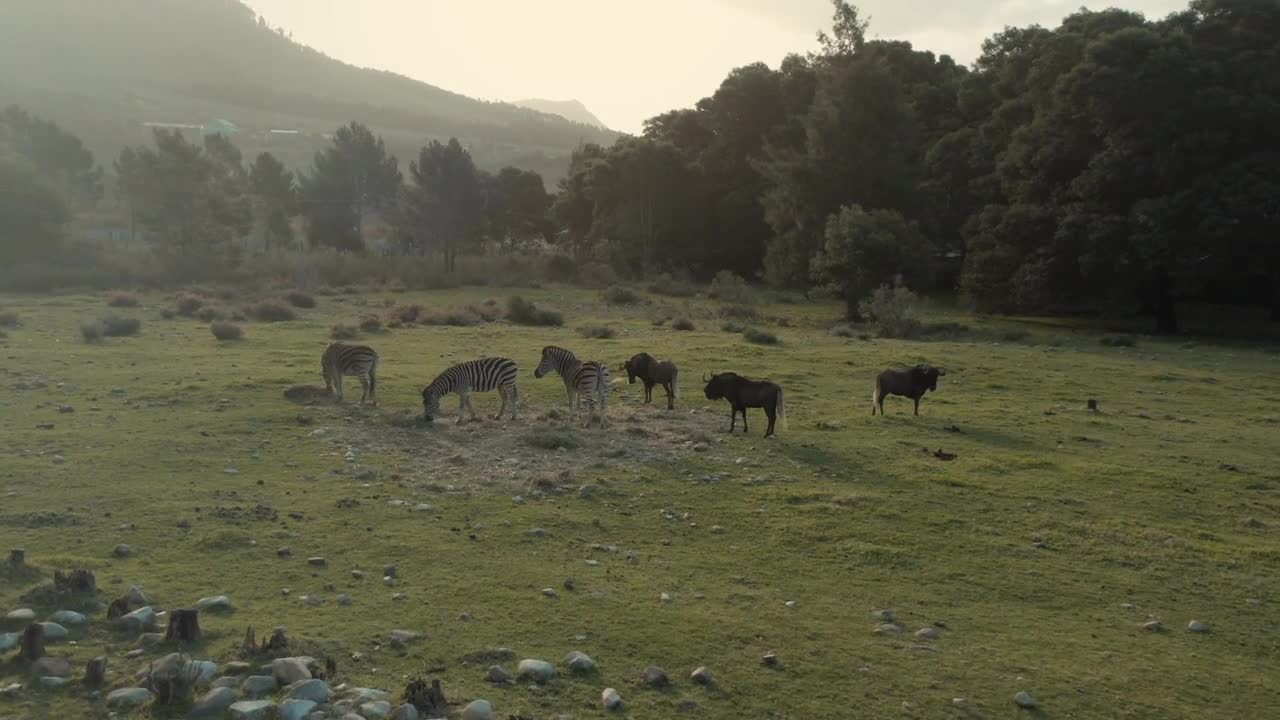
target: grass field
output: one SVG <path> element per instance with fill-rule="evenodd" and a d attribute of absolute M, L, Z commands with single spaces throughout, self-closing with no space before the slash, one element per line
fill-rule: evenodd
<path fill-rule="evenodd" d="M 205 322 L 160 318 L 172 295 L 144 295 L 138 308 L 107 308 L 103 296 L 1 297 L 0 308 L 20 316 L 0 345 L 0 548 L 23 547 L 39 575 L 0 575 L 0 613 L 31 606 L 41 619 L 56 609 L 22 600 L 58 569 L 91 568 L 105 602 L 140 584 L 159 609 L 184 607 L 205 596 L 227 594 L 235 611 L 201 616 L 205 639 L 190 655 L 226 663 L 251 625 L 261 636 L 284 625 L 299 652 L 336 659 L 339 682 L 391 690 L 397 703 L 408 677 L 440 677 L 450 701 L 489 699 L 502 718 L 600 717 L 602 689 L 618 688 L 633 718 L 1260 718 L 1280 715 L 1278 608 L 1280 588 L 1280 355 L 1271 350 L 1138 338 L 1130 348 L 1063 324 L 952 318 L 970 326 L 929 342 L 833 337 L 836 305 L 772 304 L 761 307 L 780 345 L 760 346 L 721 330 L 717 302 L 651 297 L 649 306 L 610 307 L 589 291 L 552 288 L 519 292 L 569 317 L 563 328 L 518 327 L 503 321 L 468 327 L 405 327 L 360 336 L 382 354 L 381 407 L 358 407 L 359 384 L 348 379 L 346 405 L 289 403 L 286 386 L 320 382 L 319 358 L 334 322 L 354 323 L 392 301 L 447 306 L 483 301 L 496 290 L 325 296 L 293 322 L 247 323 L 242 341 L 217 342 Z M 683 379 L 677 411 L 640 404 L 641 386 L 616 385 L 608 431 L 567 427 L 560 379 L 531 377 L 544 344 L 558 344 L 615 365 L 641 350 L 677 361 Z M 490 354 L 513 357 L 521 366 L 521 419 L 422 427 L 420 389 L 449 363 Z M 727 436 L 728 406 L 702 398 L 701 373 L 729 368 L 785 387 L 788 427 L 766 442 L 763 414 L 751 410 L 749 435 Z M 135 637 L 115 633 L 101 611 L 50 652 L 83 661 L 107 653 L 111 687 L 130 686 L 135 672 L 166 647 L 126 660 Z M 870 417 L 871 379 L 884 367 L 925 361 L 949 371 L 913 418 L 908 400 L 890 398 L 887 417 Z M 106 708 L 73 688 L 0 697 L 0 718 L 106 717 Z M 545 688 L 489 685 L 478 652 L 498 646 L 558 664 L 560 676 Z M 109 312 L 143 320 L 139 335 L 82 342 L 80 325 Z M 595 658 L 597 674 L 572 678 L 560 662 L 573 649 Z M 675 686 L 660 693 L 637 680 L 648 664 L 666 668 Z M 684 333 L 650 321 L 664 304 L 696 325 Z M 0 687 L 26 679 L 17 660 L 0 660 Z M 879 609 L 891 609 L 903 634 L 877 634 Z M 613 326 L 615 339 L 583 339 L 581 325 Z M 401 649 L 386 642 L 394 628 L 423 634 Z M 717 682 L 707 689 L 688 679 L 695 666 L 709 667 Z M 1021 711 L 1012 698 L 1025 689 L 1040 707 Z M 479 411 L 497 410 L 495 393 L 475 397 Z M 387 562 L 399 568 L 393 587 L 380 580 Z M 182 708 L 152 709 L 152 717 L 181 717 Z M 1193 618 L 1209 625 L 1207 634 L 1185 631 Z M 916 639 L 916 631 L 937 625 L 938 638 Z M 118 543 L 132 546 L 129 558 L 112 557 Z"/>

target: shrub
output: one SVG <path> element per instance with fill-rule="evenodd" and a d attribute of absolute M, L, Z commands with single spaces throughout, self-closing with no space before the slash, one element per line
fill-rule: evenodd
<path fill-rule="evenodd" d="M 915 294 L 903 285 L 881 285 L 870 298 L 860 304 L 860 312 L 867 317 L 879 336 L 891 338 L 902 338 L 910 336 L 918 327 L 918 322 L 913 318 L 916 300 Z"/>
<path fill-rule="evenodd" d="M 563 316 L 558 312 L 537 307 L 535 303 L 526 300 L 519 296 L 512 296 L 508 299 L 507 310 L 507 316 L 510 321 L 519 325 L 542 326 L 563 326 Z"/>
<path fill-rule="evenodd" d="M 593 325 L 579 327 L 579 332 L 584 338 L 603 339 L 612 339 L 617 337 L 617 330 L 609 326 Z"/>
<path fill-rule="evenodd" d="M 557 450 L 561 448 L 574 449 L 581 446 L 581 441 L 574 431 L 562 428 L 543 428 L 535 429 L 524 436 L 523 441 L 526 446 L 547 450 Z"/>
<path fill-rule="evenodd" d="M 721 326 L 721 330 L 725 332 L 737 334 L 742 333 L 747 330 L 747 326 L 744 325 L 735 321 L 725 321 Z"/>
<path fill-rule="evenodd" d="M 16 312 L 9 311 L 0 312 L 0 327 L 14 328 L 19 325 L 19 317 Z"/>
<path fill-rule="evenodd" d="M 381 332 L 383 329 L 383 323 L 381 319 L 373 315 L 363 317 L 359 324 L 360 331 L 369 332 Z"/>
<path fill-rule="evenodd" d="M 756 328 L 747 328 L 743 333 L 744 338 L 749 342 L 756 344 L 767 345 L 776 345 L 780 343 L 780 339 L 775 335 L 767 331 Z"/>
<path fill-rule="evenodd" d="M 388 323 L 411 324 L 417 323 L 424 312 L 423 306 L 416 304 L 408 304 L 400 303 L 392 306 L 386 313 Z"/>
<path fill-rule="evenodd" d="M 294 320 L 297 316 L 293 309 L 287 305 L 277 300 L 265 300 L 246 308 L 248 315 L 261 322 L 277 322 Z"/>
<path fill-rule="evenodd" d="M 109 315 L 102 318 L 99 322 L 103 335 L 110 337 L 119 337 L 135 335 L 139 333 L 142 324 L 140 319 Z"/>
<path fill-rule="evenodd" d="M 847 324 L 839 324 L 829 329 L 829 334 L 835 337 L 852 338 L 856 337 L 856 332 L 853 327 Z"/>
<path fill-rule="evenodd" d="M 178 296 L 175 308 L 177 314 L 186 317 L 190 317 L 208 302 L 206 298 L 199 295 L 187 294 L 183 294 Z"/>
<path fill-rule="evenodd" d="M 1105 336 L 1100 339 L 1100 343 L 1105 346 L 1112 347 L 1134 347 L 1138 344 L 1135 337 L 1128 335 L 1113 335 L 1109 336 Z"/>
<path fill-rule="evenodd" d="M 193 315 L 195 318 L 204 322 L 210 322 L 226 319 L 226 312 L 221 306 L 213 304 L 207 304 L 196 311 Z"/>
<path fill-rule="evenodd" d="M 696 294 L 696 288 L 690 283 L 684 280 L 677 280 L 669 273 L 664 273 L 655 278 L 648 287 L 648 291 L 654 294 L 672 297 L 690 297 Z"/>
<path fill-rule="evenodd" d="M 632 305 L 641 304 L 645 302 L 644 298 L 634 291 L 624 286 L 614 285 L 603 291 L 602 296 L 606 303 L 610 305 Z"/>
<path fill-rule="evenodd" d="M 610 264 L 599 262 L 589 262 L 582 266 L 579 273 L 579 282 L 588 287 L 602 288 L 615 284 L 617 280 L 617 274 Z"/>
<path fill-rule="evenodd" d="M 554 255 L 548 261 L 546 267 L 547 278 L 553 282 L 568 283 L 574 282 L 578 276 L 578 269 L 575 263 L 569 257 L 562 255 Z"/>
<path fill-rule="evenodd" d="M 211 322 L 210 329 L 215 338 L 220 341 L 224 341 L 237 340 L 243 338 L 243 330 L 241 326 L 234 323 L 222 321 Z"/>
<path fill-rule="evenodd" d="M 692 331 L 696 329 L 694 323 L 689 319 L 685 317 L 676 318 L 672 323 L 672 328 L 678 331 Z"/>
<path fill-rule="evenodd" d="M 176 318 L 177 314 L 175 310 L 171 308 L 165 308 L 160 311 L 161 319 L 171 320 Z"/>
<path fill-rule="evenodd" d="M 130 308 L 137 307 L 141 304 L 139 298 L 132 294 L 123 292 L 114 294 L 107 299 L 107 304 L 112 307 L 123 308 Z"/>
<path fill-rule="evenodd" d="M 103 337 L 103 328 L 98 321 L 89 322 L 83 323 L 80 328 L 83 340 L 86 342 L 95 342 L 100 341 Z"/>
<path fill-rule="evenodd" d="M 760 319 L 760 314 L 755 308 L 750 305 L 742 304 L 731 304 L 723 306 L 720 310 L 720 315 L 725 318 L 746 321 L 756 321 Z"/>
<path fill-rule="evenodd" d="M 721 270 L 712 280 L 708 293 L 709 297 L 725 302 L 736 303 L 754 303 L 754 293 L 745 280 L 739 276 L 727 270 Z"/>
<path fill-rule="evenodd" d="M 330 334 L 331 338 L 337 340 L 347 340 L 356 338 L 359 334 L 359 329 L 353 326 L 339 323 L 332 326 Z"/>
<path fill-rule="evenodd" d="M 316 300 L 312 295 L 298 290 L 294 290 L 287 293 L 285 297 L 290 304 L 298 308 L 309 309 L 316 307 Z"/>
<path fill-rule="evenodd" d="M 430 310 L 423 313 L 418 317 L 418 322 L 427 325 L 463 327 L 479 325 L 484 320 L 470 308 L 465 306 Z"/>

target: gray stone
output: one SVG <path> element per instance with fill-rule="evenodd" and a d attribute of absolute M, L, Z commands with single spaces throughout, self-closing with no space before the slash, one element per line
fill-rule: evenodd
<path fill-rule="evenodd" d="M 61 610 L 54 613 L 49 617 L 49 621 L 65 626 L 79 626 L 87 623 L 87 616 L 78 612 L 67 610 Z"/>
<path fill-rule="evenodd" d="M 224 676 L 216 679 L 211 683 L 211 688 L 229 688 L 233 689 L 238 688 L 242 681 L 242 678 L 234 676 Z"/>
<path fill-rule="evenodd" d="M 132 550 L 129 545 L 121 543 L 116 546 L 113 550 L 113 556 L 120 558 L 124 558 L 128 557 L 132 554 Z"/>
<path fill-rule="evenodd" d="M 43 689 L 54 690 L 60 689 L 66 686 L 69 681 L 66 677 L 42 676 L 37 678 L 38 685 Z"/>
<path fill-rule="evenodd" d="M 44 628 L 44 636 L 47 641 L 56 641 L 65 640 L 69 635 L 69 630 L 60 624 L 53 622 L 38 623 Z"/>
<path fill-rule="evenodd" d="M 349 594 L 343 593 L 337 596 L 336 599 L 337 605 L 345 607 L 351 605 L 352 599 Z"/>
<path fill-rule="evenodd" d="M 1037 703 L 1027 691 L 1020 691 L 1015 695 L 1014 700 L 1015 704 L 1024 709 L 1033 709 L 1037 707 Z"/>
<path fill-rule="evenodd" d="M 494 716 L 491 704 L 485 700 L 474 700 L 464 708 L 462 716 L 463 720 L 493 720 Z"/>
<path fill-rule="evenodd" d="M 33 663 L 30 668 L 30 674 L 35 677 L 47 677 L 64 678 L 70 676 L 72 672 L 72 665 L 67 659 L 58 657 L 45 656 L 40 658 Z"/>
<path fill-rule="evenodd" d="M 655 666 L 649 666 L 643 671 L 642 676 L 645 683 L 650 686 L 656 688 L 664 688 L 668 686 L 670 682 L 667 673 L 661 667 Z"/>
<path fill-rule="evenodd" d="M 892 610 L 886 609 L 877 609 L 871 611 L 871 616 L 883 623 L 893 623 L 895 619 L 895 616 Z"/>
<path fill-rule="evenodd" d="M 357 687 L 349 690 L 347 694 L 348 698 L 353 704 L 358 705 L 369 702 L 375 702 L 389 699 L 389 692 L 382 690 L 369 688 Z"/>
<path fill-rule="evenodd" d="M 130 587 L 126 595 L 127 602 L 131 609 L 137 609 L 151 604 L 140 586 L 135 585 Z"/>
<path fill-rule="evenodd" d="M 251 668 L 249 663 L 241 661 L 234 661 L 226 663 L 223 667 L 225 675 L 236 675 L 240 676 L 247 675 Z"/>
<path fill-rule="evenodd" d="M 545 661 L 533 659 L 524 659 L 518 664 L 517 674 L 519 678 L 532 681 L 540 684 L 544 684 L 550 681 L 555 675 L 555 667 L 550 663 Z"/>
<path fill-rule="evenodd" d="M 236 692 L 232 688 L 226 687 L 216 687 L 199 699 L 187 716 L 193 719 L 214 718 L 221 717 L 237 700 Z"/>
<path fill-rule="evenodd" d="M 420 634 L 414 631 L 402 629 L 391 630 L 390 637 L 390 642 L 396 646 L 403 646 L 419 638 Z"/>
<path fill-rule="evenodd" d="M 327 564 L 326 558 L 320 557 L 310 557 L 307 561 L 309 565 L 316 566 L 323 566 Z"/>
<path fill-rule="evenodd" d="M 241 685 L 241 690 L 246 697 L 257 698 L 275 693 L 278 687 L 278 683 L 274 677 L 263 675 L 253 675 L 245 678 Z"/>
<path fill-rule="evenodd" d="M 184 664 L 183 667 L 184 673 L 189 677 L 195 677 L 198 685 L 206 684 L 213 680 L 218 674 L 218 666 L 216 662 L 205 660 L 200 661 L 191 661 Z"/>
<path fill-rule="evenodd" d="M 902 633 L 902 629 L 899 625 L 892 623 L 884 623 L 876 628 L 874 632 L 881 635 L 899 635 Z"/>
<path fill-rule="evenodd" d="M 511 682 L 511 675 L 501 665 L 493 665 L 488 670 L 486 676 L 487 681 L 497 684 L 505 684 Z"/>
<path fill-rule="evenodd" d="M 547 587 L 542 589 L 542 594 L 547 597 L 552 598 L 557 598 L 558 596 L 557 592 L 551 587 Z"/>
<path fill-rule="evenodd" d="M 606 688 L 601 695 L 603 705 L 607 710 L 614 711 L 621 709 L 623 705 L 623 701 L 617 690 L 613 688 Z"/>
<path fill-rule="evenodd" d="M 283 701 L 278 707 L 278 712 L 280 720 L 304 720 L 317 708 L 317 704 L 314 700 L 290 698 Z"/>
<path fill-rule="evenodd" d="M 394 578 L 397 574 L 397 568 L 395 564 L 385 564 L 383 570 L 383 577 L 390 577 Z"/>
<path fill-rule="evenodd" d="M 229 598 L 225 595 L 219 595 L 210 597 L 202 598 L 195 603 L 195 609 L 200 610 L 211 610 L 228 611 L 232 609 Z"/>
<path fill-rule="evenodd" d="M 936 639 L 941 635 L 937 629 L 930 627 L 918 629 L 914 634 L 914 637 L 918 640 L 934 640 Z"/>
<path fill-rule="evenodd" d="M 297 657 L 289 657 L 274 659 L 271 664 L 273 676 L 282 687 L 304 680 L 309 680 L 312 676 L 305 660 Z"/>
<path fill-rule="evenodd" d="M 275 703 L 267 700 L 238 701 L 229 707 L 230 717 L 236 720 L 264 720 L 273 716 L 276 707 Z"/>
<path fill-rule="evenodd" d="M 1207 624 L 1199 620 L 1193 620 L 1188 623 L 1187 630 L 1193 633 L 1204 633 L 1208 632 L 1208 628 Z"/>
<path fill-rule="evenodd" d="M 708 686 L 714 683 L 714 679 L 709 670 L 705 667 L 699 667 L 691 673 L 691 679 L 696 683 L 701 685 Z"/>
<path fill-rule="evenodd" d="M 21 641 L 21 635 L 18 633 L 0 633 L 0 653 L 7 652 L 17 647 Z"/>
<path fill-rule="evenodd" d="M 383 701 L 368 702 L 360 705 L 359 713 L 367 720 L 384 720 L 390 716 L 392 708 L 389 702 L 382 700 Z"/>
<path fill-rule="evenodd" d="M 107 697 L 107 707 L 112 708 L 135 708 L 150 702 L 153 696 L 151 692 L 144 688 L 122 688 L 112 691 Z"/>
<path fill-rule="evenodd" d="M 130 630 L 139 632 L 156 627 L 157 617 L 156 612 L 149 606 L 144 606 L 116 619 L 116 623 Z"/>
<path fill-rule="evenodd" d="M 331 695 L 331 690 L 325 681 L 317 679 L 309 679 L 298 682 L 290 687 L 287 698 L 292 699 L 309 700 L 321 705 L 327 702 Z"/>
<path fill-rule="evenodd" d="M 391 720 L 419 720 L 420 715 L 416 707 L 407 703 L 401 705 L 395 709 L 391 716 Z"/>
<path fill-rule="evenodd" d="M 137 647 L 152 647 L 163 642 L 164 634 L 157 632 L 152 633 L 144 633 L 140 635 L 136 643 Z"/>
<path fill-rule="evenodd" d="M 6 623 L 19 624 L 28 624 L 34 621 L 36 617 L 34 610 L 27 608 L 10 611 L 5 618 Z"/>
<path fill-rule="evenodd" d="M 1163 628 L 1162 624 L 1157 620 L 1151 620 L 1143 623 L 1142 628 L 1150 632 L 1160 632 Z"/>
<path fill-rule="evenodd" d="M 564 663 L 567 668 L 573 672 L 583 674 L 590 673 L 595 670 L 595 663 L 590 657 L 583 653 L 576 651 L 572 651 L 565 658 Z"/>

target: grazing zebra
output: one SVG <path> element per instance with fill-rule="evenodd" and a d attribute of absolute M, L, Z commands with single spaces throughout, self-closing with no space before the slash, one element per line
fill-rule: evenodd
<path fill-rule="evenodd" d="M 363 391 L 360 402 L 364 403 L 368 398 L 376 407 L 377 403 L 376 386 L 376 376 L 379 360 L 378 354 L 372 348 L 362 345 L 348 345 L 336 342 L 330 344 L 322 355 L 321 363 L 326 389 L 335 394 L 338 401 L 343 399 L 342 379 L 344 375 L 353 375 L 358 377 Z"/>
<path fill-rule="evenodd" d="M 540 378 L 555 370 L 564 380 L 571 416 L 577 419 L 579 407 L 577 396 L 586 404 L 588 412 L 587 422 L 583 427 L 589 427 L 594 416 L 595 401 L 597 396 L 600 404 L 600 425 L 602 429 L 606 426 L 607 402 L 610 380 L 606 364 L 594 361 L 581 362 L 568 350 L 554 346 L 546 346 L 542 352 L 541 362 L 534 372 L 535 378 Z"/>
<path fill-rule="evenodd" d="M 517 390 L 515 382 L 518 372 L 516 362 L 506 358 L 491 357 L 461 363 L 448 368 L 433 380 L 422 392 L 425 420 L 431 423 L 439 412 L 441 398 L 448 393 L 457 393 L 460 398 L 458 422 L 462 421 L 462 410 L 470 411 L 470 420 L 476 420 L 476 414 L 470 400 L 470 393 L 498 390 L 502 399 L 502 405 L 494 419 L 500 419 L 509 402 L 511 409 L 511 419 L 515 420 L 517 416 Z"/>

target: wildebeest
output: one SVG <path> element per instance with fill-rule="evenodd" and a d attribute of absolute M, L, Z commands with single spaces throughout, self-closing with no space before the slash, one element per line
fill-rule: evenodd
<path fill-rule="evenodd" d="M 769 422 L 764 438 L 774 434 L 775 420 L 781 416 L 785 429 L 786 423 L 782 389 L 775 383 L 748 379 L 731 372 L 712 374 L 710 379 L 706 379 L 705 395 L 708 400 L 726 399 L 731 405 L 731 421 L 730 434 L 735 429 L 737 413 L 742 413 L 744 428 L 744 433 L 748 432 L 746 408 L 763 408 Z"/>
<path fill-rule="evenodd" d="M 674 409 L 674 400 L 678 395 L 678 369 L 671 361 L 657 361 L 647 353 L 639 353 L 623 364 L 620 368 L 627 373 L 630 384 L 634 384 L 638 378 L 643 382 L 645 394 L 645 403 L 651 402 L 653 385 L 661 385 L 667 394 L 668 404 L 668 409 Z"/>
<path fill-rule="evenodd" d="M 945 375 L 945 371 L 922 364 L 909 369 L 901 370 L 889 369 L 884 371 L 877 376 L 873 393 L 872 414 L 875 416 L 877 405 L 881 414 L 884 414 L 884 398 L 888 395 L 894 395 L 908 397 L 914 401 L 914 414 L 918 415 L 919 401 L 926 392 L 937 390 L 937 377 Z"/>

